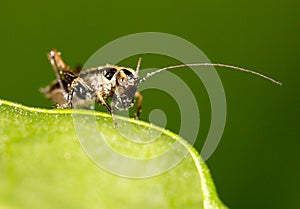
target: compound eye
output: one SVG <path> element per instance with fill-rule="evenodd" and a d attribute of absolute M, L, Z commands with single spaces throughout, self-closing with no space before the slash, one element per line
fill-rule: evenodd
<path fill-rule="evenodd" d="M 132 75 L 132 71 L 131 73 L 130 71 L 126 69 L 122 69 L 122 70 L 125 74 L 129 76 Z"/>
<path fill-rule="evenodd" d="M 134 75 L 132 73 L 132 72 L 126 69 L 122 69 L 123 72 L 128 76 Z"/>
<path fill-rule="evenodd" d="M 104 76 L 109 80 L 111 80 L 114 75 L 115 74 L 117 70 L 114 68 L 109 68 L 108 70 L 107 68 L 105 75 Z"/>

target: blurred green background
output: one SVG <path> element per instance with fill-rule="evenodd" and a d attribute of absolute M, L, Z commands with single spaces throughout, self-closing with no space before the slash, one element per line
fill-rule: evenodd
<path fill-rule="evenodd" d="M 218 71 L 226 92 L 227 102 L 227 122 L 222 140 L 212 157 L 207 161 L 215 181 L 221 199 L 232 209 L 299 208 L 300 184 L 300 171 L 299 154 L 300 141 L 298 136 L 300 110 L 299 83 L 300 14 L 300 2 L 295 0 L 279 1 L 264 0 L 244 1 L 231 0 L 215 1 L 127 1 L 122 2 L 110 1 L 38 1 L 30 0 L 26 1 L 1 1 L 0 12 L 1 31 L 0 36 L 1 52 L 1 71 L 0 94 L 1 98 L 31 106 L 51 108 L 51 103 L 37 90 L 54 79 L 54 74 L 45 54 L 52 48 L 57 48 L 63 52 L 63 56 L 69 65 L 83 64 L 98 48 L 115 39 L 130 34 L 140 32 L 164 32 L 179 36 L 191 42 L 201 49 L 212 62 L 231 64 L 257 70 L 283 82 L 281 87 L 264 80 L 247 74 L 220 69 Z M 195 146 L 199 152 L 209 128 L 210 118 L 210 105 L 205 89 L 199 80 L 192 78 L 193 74 L 187 71 L 173 70 L 186 81 L 197 96 L 201 115 L 201 132 Z M 171 97 L 156 91 L 146 91 L 142 120 L 147 120 L 147 114 L 153 109 L 159 108 L 165 111 L 169 117 L 176 115 L 177 107 Z M 143 60 L 143 67 L 160 67 L 176 64 L 174 60 L 154 55 L 144 55 Z M 168 128 L 176 132 L 178 126 L 175 119 L 168 119 Z M 136 59 L 124 60 L 123 65 L 135 67 Z"/>

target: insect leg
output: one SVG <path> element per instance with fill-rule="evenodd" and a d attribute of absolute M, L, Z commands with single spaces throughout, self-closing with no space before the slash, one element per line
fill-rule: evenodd
<path fill-rule="evenodd" d="M 48 58 L 51 64 L 56 76 L 56 81 L 52 82 L 52 84 L 46 88 L 42 89 L 42 92 L 49 98 L 56 103 L 57 107 L 60 108 L 70 108 L 72 105 L 70 101 L 72 101 L 72 96 L 74 92 L 73 90 L 72 92 L 72 86 L 74 79 L 75 81 L 78 76 L 78 72 L 73 72 L 69 66 L 65 64 L 61 56 L 61 53 L 55 49 L 52 49 L 48 54 Z M 79 73 L 80 69 L 78 69 Z"/>
<path fill-rule="evenodd" d="M 72 102 L 74 93 L 75 92 L 75 88 L 72 88 L 70 92 L 68 93 L 66 106 L 69 108 L 73 108 Z"/>
<path fill-rule="evenodd" d="M 56 104 L 56 108 L 61 109 L 65 109 L 69 108 L 69 107 L 68 103 L 63 103 L 65 104 Z"/>
<path fill-rule="evenodd" d="M 72 102 L 74 91 L 74 89 L 72 89 L 70 93 L 68 93 L 67 97 L 66 95 L 66 100 L 67 102 L 60 104 L 61 103 L 56 103 L 56 107 L 60 109 L 73 108 L 72 106 Z M 64 92 L 61 93 L 64 94 Z"/>
<path fill-rule="evenodd" d="M 111 108 L 107 103 L 100 93 L 99 91 L 96 92 L 97 98 L 97 99 L 101 104 L 105 106 L 105 107 L 109 112 L 110 114 L 111 112 Z"/>
<path fill-rule="evenodd" d="M 48 54 L 48 58 L 52 66 L 56 76 L 57 80 L 59 84 L 60 88 L 64 90 L 64 86 L 62 82 L 61 77 L 63 73 L 62 71 L 67 68 L 65 64 L 60 56 L 60 54 L 57 50 L 53 49 Z"/>
<path fill-rule="evenodd" d="M 115 118 L 113 110 L 106 101 L 100 93 L 99 91 L 96 92 L 97 98 L 97 99 L 101 104 L 105 106 L 105 107 L 111 115 L 114 123 L 115 128 L 117 127 L 117 123 Z"/>
<path fill-rule="evenodd" d="M 138 99 L 137 104 L 135 115 L 135 119 L 137 119 L 138 121 L 141 111 L 141 109 L 143 98 L 142 94 L 140 92 L 136 92 L 134 96 L 134 97 Z"/>

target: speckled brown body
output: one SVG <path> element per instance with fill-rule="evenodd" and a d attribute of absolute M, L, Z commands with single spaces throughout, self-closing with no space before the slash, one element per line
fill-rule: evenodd
<path fill-rule="evenodd" d="M 71 68 L 64 63 L 59 52 L 57 50 L 53 49 L 48 55 L 49 60 L 55 72 L 57 79 L 51 83 L 48 87 L 40 89 L 46 96 L 48 98 L 52 100 L 58 108 L 80 108 L 93 107 L 92 105 L 95 101 L 105 106 L 108 111 L 112 114 L 114 110 L 123 110 L 132 107 L 134 103 L 134 96 L 139 99 L 136 112 L 136 118 L 138 117 L 141 109 L 142 98 L 140 93 L 136 92 L 137 91 L 139 63 L 136 71 L 130 68 L 111 65 L 107 65 L 89 69 L 84 71 L 79 70 L 75 71 L 71 70 Z M 107 102 L 110 97 L 112 107 Z"/>

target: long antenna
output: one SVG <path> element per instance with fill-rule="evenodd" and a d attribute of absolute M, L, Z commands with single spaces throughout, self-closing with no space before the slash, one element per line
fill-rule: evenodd
<path fill-rule="evenodd" d="M 138 60 L 138 61 L 136 69 L 136 76 L 138 76 L 141 64 L 142 59 L 141 56 Z"/>
<path fill-rule="evenodd" d="M 267 76 L 257 72 L 247 69 L 230 65 L 225 64 L 211 63 L 196 63 L 194 64 L 184 64 L 172 66 L 165 67 L 152 72 L 148 73 L 143 77 L 139 79 L 139 83 L 143 82 L 144 81 L 148 78 L 154 75 L 163 71 L 172 69 L 185 67 L 202 66 L 208 66 L 223 67 L 236 70 L 245 72 L 253 74 L 268 80 L 278 85 L 282 85 L 282 83 L 271 78 Z"/>

